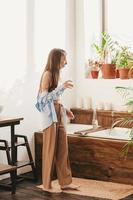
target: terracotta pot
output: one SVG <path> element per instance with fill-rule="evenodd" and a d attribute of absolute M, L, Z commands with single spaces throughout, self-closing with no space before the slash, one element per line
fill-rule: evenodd
<path fill-rule="evenodd" d="M 116 71 L 116 65 L 114 64 L 102 64 L 102 75 L 104 79 L 115 79 L 116 78 L 116 74 L 115 69 Z"/>
<path fill-rule="evenodd" d="M 129 69 L 125 68 L 121 69 L 119 69 L 119 73 L 120 79 L 129 79 Z"/>
<path fill-rule="evenodd" d="M 92 70 L 91 73 L 91 75 L 93 79 L 97 79 L 99 74 L 99 71 L 95 70 Z"/>
<path fill-rule="evenodd" d="M 116 69 L 116 78 L 117 78 L 121 77 L 119 75 L 119 71 L 120 70 Z"/>
<path fill-rule="evenodd" d="M 129 79 L 133 79 L 133 67 L 131 70 L 130 68 L 128 75 L 129 75 Z"/>

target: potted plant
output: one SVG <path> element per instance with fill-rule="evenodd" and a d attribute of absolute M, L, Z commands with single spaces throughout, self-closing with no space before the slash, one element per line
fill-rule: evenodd
<path fill-rule="evenodd" d="M 99 43 L 93 43 L 92 47 L 94 48 L 98 56 L 99 62 L 101 65 L 102 75 L 104 79 L 114 79 L 116 76 L 116 64 L 118 53 L 118 48 L 119 46 L 117 41 L 113 41 L 113 40 L 110 35 L 105 32 L 102 32 L 101 35 L 101 42 Z"/>
<path fill-rule="evenodd" d="M 112 124 L 112 128 L 113 128 L 118 125 L 120 126 L 118 127 L 130 127 L 130 138 L 131 138 L 129 142 L 127 142 L 127 144 L 122 148 L 122 152 L 120 152 L 124 155 L 127 155 L 130 145 L 133 145 L 133 118 L 131 117 L 126 117 L 122 118 L 117 118 L 115 122 Z M 116 90 L 121 94 L 125 101 L 125 105 L 128 107 L 128 111 L 132 112 L 133 114 L 133 88 L 131 87 L 116 87 Z"/>
<path fill-rule="evenodd" d="M 100 68 L 99 65 L 98 61 L 93 60 L 89 59 L 88 61 L 88 65 L 90 68 L 91 77 L 94 79 L 97 79 L 98 77 Z"/>
<path fill-rule="evenodd" d="M 119 51 L 118 54 L 116 63 L 117 67 L 117 68 L 119 71 L 120 79 L 127 79 L 129 78 L 129 74 L 131 79 L 132 77 L 132 73 L 130 76 L 131 71 L 133 68 L 133 54 L 129 49 L 129 47 L 125 46 L 121 46 Z"/>

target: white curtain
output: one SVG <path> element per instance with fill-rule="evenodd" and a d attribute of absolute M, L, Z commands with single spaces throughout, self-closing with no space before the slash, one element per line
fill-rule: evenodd
<path fill-rule="evenodd" d="M 26 46 L 27 48 L 26 41 L 26 19 L 27 15 L 26 10 L 26 0 L 21 1 L 15 0 L 10 1 L 8 0 L 3 0 L 5 1 L 0 1 L 0 58 L 0 91 L 5 90 L 9 90 L 17 79 L 22 78 L 23 74 L 24 75 L 27 63 L 26 58 L 27 60 L 27 51 Z"/>

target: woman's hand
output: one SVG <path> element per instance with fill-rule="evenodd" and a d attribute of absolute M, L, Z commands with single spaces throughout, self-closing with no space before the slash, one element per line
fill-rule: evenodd
<path fill-rule="evenodd" d="M 69 119 L 74 119 L 74 115 L 72 111 L 68 110 L 66 110 L 66 114 Z"/>
<path fill-rule="evenodd" d="M 65 81 L 63 85 L 64 85 L 65 88 L 69 88 L 72 89 L 73 87 L 74 86 L 72 81 L 70 80 L 66 81 Z"/>

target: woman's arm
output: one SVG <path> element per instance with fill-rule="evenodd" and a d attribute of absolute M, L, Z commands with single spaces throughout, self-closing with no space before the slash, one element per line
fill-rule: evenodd
<path fill-rule="evenodd" d="M 69 119 L 74 119 L 75 117 L 72 111 L 67 109 L 66 110 L 66 114 Z"/>
<path fill-rule="evenodd" d="M 42 78 L 39 91 L 39 96 L 38 94 L 36 106 L 39 111 L 41 112 L 45 106 L 49 101 L 53 101 L 58 99 L 61 94 L 62 96 L 62 94 L 66 88 L 72 88 L 73 86 L 72 82 L 70 81 L 66 81 L 65 83 L 58 87 L 53 90 L 54 91 L 48 92 L 48 91 L 50 84 L 51 77 L 50 72 L 46 71 L 48 72 L 45 72 Z"/>
<path fill-rule="evenodd" d="M 36 107 L 40 112 L 44 110 L 43 109 L 47 103 L 57 99 L 59 96 L 60 95 L 61 95 L 64 90 L 64 88 L 63 87 L 59 87 L 54 90 L 50 92 L 48 92 L 51 82 L 51 73 L 48 71 L 44 72 L 44 73 L 41 78 L 39 92 L 38 91 L 37 102 L 35 106 L 36 106 Z"/>

